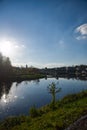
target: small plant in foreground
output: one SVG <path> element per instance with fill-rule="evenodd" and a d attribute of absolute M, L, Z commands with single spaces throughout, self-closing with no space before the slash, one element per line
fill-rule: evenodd
<path fill-rule="evenodd" d="M 37 117 L 39 114 L 37 109 L 34 105 L 32 108 L 31 106 L 30 112 L 30 116 L 33 117 Z"/>
<path fill-rule="evenodd" d="M 56 84 L 53 82 L 50 84 L 49 85 L 47 88 L 48 88 L 48 92 L 52 95 L 52 101 L 51 106 L 54 110 L 55 106 L 56 94 L 57 93 L 61 91 L 61 88 L 56 87 Z"/>

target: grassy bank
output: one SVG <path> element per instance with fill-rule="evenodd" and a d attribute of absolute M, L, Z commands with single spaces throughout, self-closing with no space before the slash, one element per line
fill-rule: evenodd
<path fill-rule="evenodd" d="M 42 74 L 28 74 L 26 75 L 17 75 L 12 77 L 12 79 L 17 81 L 18 80 L 32 80 L 42 78 L 46 77 Z"/>
<path fill-rule="evenodd" d="M 46 76 L 42 74 L 25 74 L 27 75 L 23 74 L 21 75 L 14 75 L 6 77 L 4 77 L 0 78 L 0 81 L 18 81 L 29 80 L 33 80 L 43 78 Z"/>
<path fill-rule="evenodd" d="M 31 116 L 23 116 L 11 118 L 9 118 L 3 121 L 0 125 L 0 130 L 62 130 L 71 124 L 76 120 L 82 116 L 83 115 L 87 114 L 87 91 L 84 91 L 78 94 L 70 95 L 69 95 L 64 98 L 61 100 L 56 102 L 55 107 L 55 109 L 52 109 L 50 104 L 39 109 L 38 110 L 34 108 L 33 112 L 34 112 L 35 115 L 33 117 Z"/>

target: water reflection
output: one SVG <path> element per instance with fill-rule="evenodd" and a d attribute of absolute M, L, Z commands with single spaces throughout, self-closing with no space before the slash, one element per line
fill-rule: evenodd
<path fill-rule="evenodd" d="M 33 80 L 34 83 L 38 85 L 40 81 L 40 79 L 35 79 L 37 80 Z"/>
<path fill-rule="evenodd" d="M 3 102 L 5 102 L 6 104 L 7 100 L 6 102 L 7 97 L 6 94 L 3 94 L 2 98 Z"/>
<path fill-rule="evenodd" d="M 29 83 L 31 83 L 31 82 L 37 85 L 39 85 L 40 80 L 38 78 L 37 80 L 27 81 L 13 82 L 0 82 L 0 101 L 6 103 L 8 103 L 8 99 L 11 100 L 10 98 L 12 98 L 17 99 L 18 97 L 19 96 L 15 95 L 12 97 L 12 93 L 9 94 L 10 91 L 12 87 L 14 87 L 16 92 L 16 88 L 23 84 L 25 85 L 23 86 L 28 86 L 29 88 Z M 19 98 L 24 99 L 24 96 L 23 96 Z M 12 99 L 12 100 L 13 100 L 14 99 Z"/>
<path fill-rule="evenodd" d="M 2 96 L 6 99 L 7 96 L 12 85 L 12 82 L 2 82 L 4 83 L 0 83 L 0 100 Z"/>
<path fill-rule="evenodd" d="M 6 95 L 8 95 L 10 90 L 13 85 L 13 82 L 0 82 L 0 99 L 2 99 L 5 103 L 8 96 Z M 28 86 L 29 83 L 32 82 L 36 84 L 37 85 L 39 85 L 40 81 L 40 79 L 38 79 L 31 81 L 26 81 L 28 80 L 24 81 L 15 82 L 15 86 L 17 87 L 23 82 L 25 86 Z M 79 80 L 87 81 L 87 77 L 73 77 L 65 76 L 64 78 L 68 80 L 71 80 L 69 79 L 76 80 L 74 79 Z M 45 77 L 45 80 L 48 80 L 50 78 Z M 59 77 L 57 77 L 54 79 L 59 80 Z M 17 96 L 14 96 L 14 98 L 17 98 Z M 61 78 L 62 78 L 62 77 L 61 76 Z"/>
<path fill-rule="evenodd" d="M 0 83 L 0 119 L 2 119 L 9 116 L 16 115 L 25 114 L 29 114 L 29 110 L 34 104 L 36 107 L 40 107 L 49 103 L 50 103 L 51 99 L 51 95 L 49 94 L 47 90 L 47 86 L 53 82 L 57 83 L 57 87 L 62 89 L 62 91 L 57 95 L 56 96 L 57 99 L 61 99 L 62 98 L 66 95 L 68 94 L 77 93 L 83 90 L 86 90 L 87 88 L 87 82 L 86 77 L 84 78 L 66 78 L 62 78 L 56 77 L 58 78 L 50 78 L 35 80 L 30 81 L 14 82 L 6 82 Z"/>

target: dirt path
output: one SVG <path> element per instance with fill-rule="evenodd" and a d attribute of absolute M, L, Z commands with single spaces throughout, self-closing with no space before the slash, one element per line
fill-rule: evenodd
<path fill-rule="evenodd" d="M 67 128 L 64 130 L 87 130 L 87 115 L 86 115 L 82 117 L 75 122 Z"/>

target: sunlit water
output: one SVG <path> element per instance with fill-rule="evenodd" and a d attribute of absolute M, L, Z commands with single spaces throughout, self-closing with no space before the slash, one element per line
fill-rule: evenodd
<path fill-rule="evenodd" d="M 11 83 L 5 84 L 1 85 L 0 83 L 0 120 L 5 118 L 9 116 L 20 115 L 28 115 L 29 113 L 29 109 L 33 106 L 35 105 L 38 108 L 51 102 L 51 96 L 48 92 L 47 87 L 50 83 L 55 82 L 59 88 L 62 88 L 60 92 L 56 94 L 56 99 L 60 99 L 64 97 L 64 96 L 68 94 L 77 93 L 79 92 L 87 89 L 87 81 L 76 80 L 70 79 L 65 79 L 61 78 L 58 80 L 54 78 L 48 78 L 47 80 L 45 79 L 36 80 L 28 81 L 24 81 L 20 83 L 15 82 Z"/>

